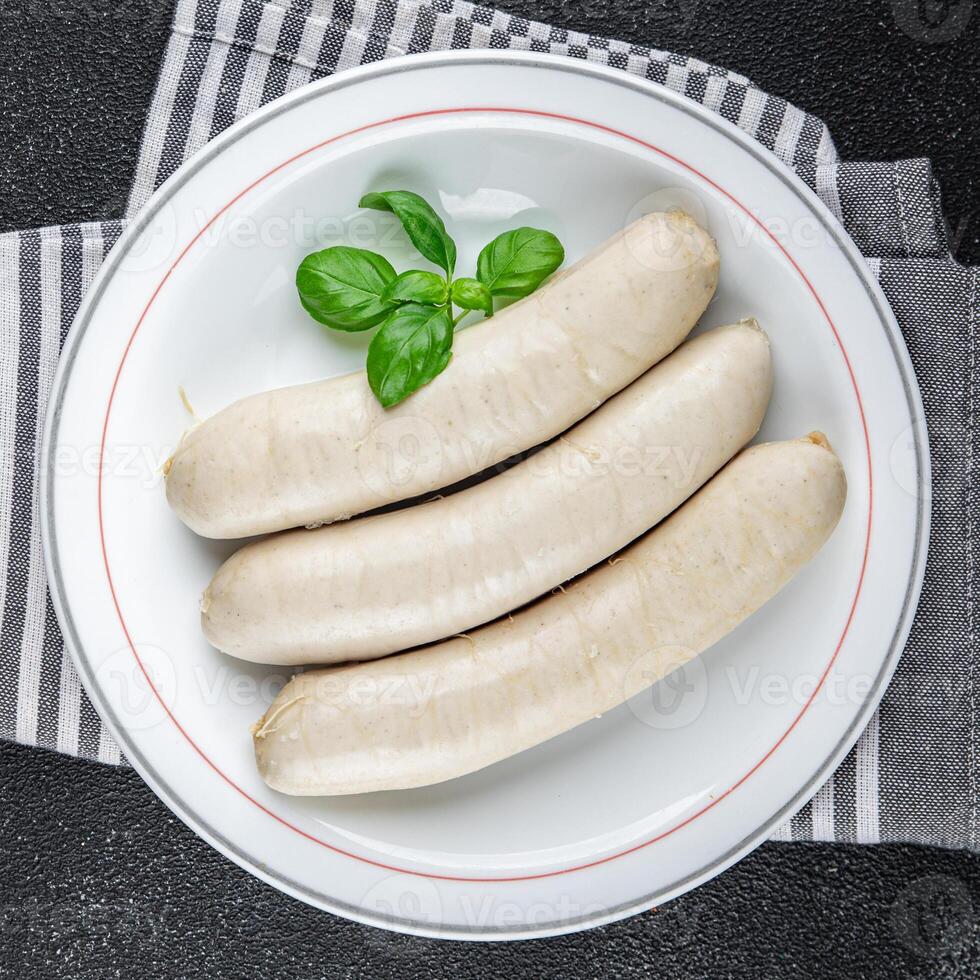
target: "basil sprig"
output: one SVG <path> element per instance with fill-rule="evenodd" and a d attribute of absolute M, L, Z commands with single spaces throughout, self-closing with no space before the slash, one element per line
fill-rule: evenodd
<path fill-rule="evenodd" d="M 371 389 L 383 407 L 388 408 L 429 382 L 446 368 L 450 360 L 453 335 L 453 321 L 447 306 L 437 307 L 408 302 L 389 316 L 372 339 L 367 355 L 367 376 Z"/>
<path fill-rule="evenodd" d="M 412 270 L 403 273 L 387 285 L 382 294 L 382 299 L 387 302 L 398 303 L 413 302 L 436 306 L 445 305 L 449 298 L 449 284 L 446 279 L 432 272 L 420 270 Z"/>
<path fill-rule="evenodd" d="M 490 290 L 482 283 L 476 279 L 470 278 L 459 278 L 452 283 L 451 294 L 453 302 L 462 309 L 482 311 L 489 317 L 493 315 L 493 302 Z"/>
<path fill-rule="evenodd" d="M 499 236 L 485 246 L 478 257 L 477 278 L 493 295 L 512 297 L 522 297 L 532 292 L 561 265 L 564 259 L 564 250 L 559 240 L 550 232 L 527 227 L 523 227 Z"/>
<path fill-rule="evenodd" d="M 392 301 L 383 298 L 386 287 L 397 279 L 395 270 L 383 256 L 367 250 L 343 246 L 335 246 L 308 255 L 297 269 L 296 283 L 302 305 L 315 320 L 331 328 L 346 331 L 362 331 L 376 325 L 388 315 L 394 305 Z"/>
<path fill-rule="evenodd" d="M 454 271 L 456 258 L 456 245 L 445 229 L 443 221 L 422 197 L 408 190 L 364 194 L 358 205 L 363 208 L 393 212 L 402 224 L 411 242 L 424 257 L 444 270 L 451 277 Z"/>
<path fill-rule="evenodd" d="M 395 214 L 418 253 L 443 271 L 411 270 L 398 274 L 383 256 L 365 249 L 337 245 L 308 255 L 297 269 L 296 282 L 302 305 L 315 320 L 331 328 L 346 331 L 362 331 L 381 324 L 367 351 L 367 378 L 373 393 L 385 408 L 395 405 L 440 374 L 450 361 L 455 326 L 470 310 L 493 316 L 494 297 L 519 298 L 532 293 L 564 260 L 563 246 L 551 232 L 523 227 L 499 235 L 480 252 L 475 277 L 453 278 L 457 254 L 456 245 L 438 214 L 422 197 L 408 190 L 365 194 L 359 206 Z"/>

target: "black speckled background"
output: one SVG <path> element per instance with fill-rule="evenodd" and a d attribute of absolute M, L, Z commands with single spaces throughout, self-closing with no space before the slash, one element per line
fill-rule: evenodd
<path fill-rule="evenodd" d="M 426 978 L 493 977 L 575 980 L 588 977 L 724 978 L 980 978 L 980 856 L 903 846 L 765 845 L 725 875 L 655 913 L 575 936 L 510 945 L 440 943 L 389 935 L 314 911 L 254 880 L 201 842 L 161 805 L 135 774 L 5 744 L 0 746 L 0 977 L 246 977 Z M 734 68 L 827 120 L 843 156 L 857 160 L 930 155 L 942 185 L 957 258 L 980 263 L 980 4 L 967 0 L 853 0 L 849 5 L 800 0 L 530 0 L 503 0 L 501 6 L 549 21 L 685 52 Z M 0 0 L 0 229 L 120 215 L 123 210 L 143 121 L 166 39 L 171 4 L 157 0 Z M 942 36 L 958 10 L 966 24 L 951 39 Z"/>

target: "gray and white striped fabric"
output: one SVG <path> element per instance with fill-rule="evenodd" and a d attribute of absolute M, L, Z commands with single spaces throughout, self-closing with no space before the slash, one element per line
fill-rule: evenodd
<path fill-rule="evenodd" d="M 63 643 L 46 584 L 37 515 L 38 453 L 47 401 L 60 351 L 84 292 L 122 229 L 122 221 L 109 221 L 0 235 L 0 441 L 3 463 L 0 473 L 0 554 L 5 558 L 0 598 L 0 737 L 112 763 L 120 762 L 120 751 L 85 695 Z"/>
<path fill-rule="evenodd" d="M 960 267 L 950 256 L 938 193 L 928 162 L 842 163 L 822 121 L 756 88 L 739 75 L 691 58 L 571 32 L 462 2 L 400 0 L 181 0 L 147 123 L 128 209 L 131 216 L 183 161 L 235 120 L 290 90 L 333 72 L 394 55 L 451 48 L 511 48 L 555 53 L 608 64 L 680 91 L 735 123 L 791 166 L 820 194 L 866 255 L 905 333 L 923 393 L 933 457 L 933 531 L 922 601 L 898 672 L 872 722 L 833 778 L 775 836 L 779 840 L 908 841 L 978 849 L 974 545 L 978 488 L 974 466 L 978 270 Z M 0 445 L 5 458 L 0 480 L 0 552 L 5 558 L 0 655 L 0 736 L 108 762 L 123 761 L 80 687 L 63 645 L 45 588 L 36 515 L 37 440 L 58 351 L 83 292 L 123 224 L 115 221 L 0 235 Z"/>

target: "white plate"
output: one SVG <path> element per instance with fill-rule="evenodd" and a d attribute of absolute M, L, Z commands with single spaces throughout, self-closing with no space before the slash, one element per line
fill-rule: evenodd
<path fill-rule="evenodd" d="M 815 196 L 747 136 L 680 96 L 625 74 L 546 56 L 465 52 L 390 61 L 309 86 L 253 115 L 215 140 L 163 187 L 114 248 L 78 315 L 56 382 L 44 454 L 44 534 L 54 602 L 85 687 L 135 767 L 170 808 L 223 853 L 276 887 L 332 912 L 392 929 L 439 936 L 507 938 L 558 933 L 620 918 L 680 894 L 721 871 L 751 849 L 811 794 L 854 742 L 895 666 L 910 623 L 922 575 L 927 528 L 928 457 L 914 377 L 894 320 L 859 255 Z M 158 470 L 188 422 L 178 385 L 204 416 L 247 393 L 360 368 L 367 337 L 324 333 L 301 311 L 292 283 L 295 266 L 312 247 L 342 240 L 380 248 L 403 266 L 413 259 L 388 220 L 355 209 L 363 191 L 395 187 L 413 188 L 441 206 L 460 245 L 459 271 L 472 269 L 478 248 L 501 229 L 527 223 L 555 230 L 573 260 L 640 213 L 678 202 L 705 220 L 722 250 L 722 283 L 703 323 L 714 326 L 754 313 L 773 338 L 777 384 L 762 437 L 784 439 L 822 428 L 844 461 L 851 491 L 841 524 L 825 550 L 780 596 L 671 683 L 558 739 L 466 778 L 427 789 L 340 799 L 294 800 L 269 791 L 255 774 L 249 733 L 284 672 L 234 661 L 207 647 L 198 627 L 198 596 L 229 546 L 196 539 L 167 509 Z"/>

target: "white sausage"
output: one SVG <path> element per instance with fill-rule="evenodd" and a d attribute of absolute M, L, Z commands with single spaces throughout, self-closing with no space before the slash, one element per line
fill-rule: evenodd
<path fill-rule="evenodd" d="M 656 524 L 707 480 L 757 433 L 768 405 L 772 381 L 768 340 L 754 321 L 744 321 L 692 339 L 541 452 L 482 484 L 426 504 L 315 530 L 290 531 L 243 547 L 218 570 L 202 601 L 202 625 L 211 644 L 246 660 L 276 664 L 329 663 L 373 658 L 457 634 L 521 606 L 614 553 Z"/>
<path fill-rule="evenodd" d="M 685 338 L 710 301 L 717 283 L 718 253 L 712 239 L 688 216 L 675 212 L 645 216 L 523 301 L 458 334 L 452 361 L 443 375 L 392 409 L 383 410 L 360 372 L 316 383 L 268 391 L 236 402 L 189 432 L 169 462 L 166 484 L 168 501 L 180 518 L 197 533 L 211 538 L 232 538 L 333 521 L 449 485 L 559 434 L 660 360 Z"/>
<path fill-rule="evenodd" d="M 252 733 L 259 773 L 271 788 L 294 795 L 335 795 L 423 786 L 469 773 L 545 741 L 617 706 L 719 640 L 781 589 L 827 540 L 842 513 L 847 484 L 839 461 L 819 433 L 803 439 L 748 448 L 660 526 L 625 551 L 622 560 L 589 573 L 569 589 L 470 635 L 370 663 L 303 672 L 285 686 Z"/>

